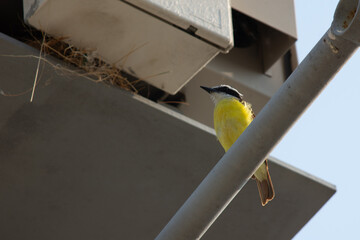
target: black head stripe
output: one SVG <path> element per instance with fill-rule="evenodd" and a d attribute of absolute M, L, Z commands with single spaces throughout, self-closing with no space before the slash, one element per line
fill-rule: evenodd
<path fill-rule="evenodd" d="M 241 94 L 235 89 L 226 85 L 220 85 L 222 86 L 214 87 L 213 89 L 218 92 L 222 92 L 235 97 L 241 100 L 243 95 Z"/>

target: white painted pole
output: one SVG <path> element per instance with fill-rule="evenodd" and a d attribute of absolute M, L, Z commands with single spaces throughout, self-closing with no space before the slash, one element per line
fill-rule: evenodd
<path fill-rule="evenodd" d="M 158 240 L 185 240 L 200 239 L 211 225 L 241 189 L 274 147 L 338 71 L 351 56 L 358 46 L 360 39 L 359 0 L 341 0 L 338 5 L 331 28 L 324 35 L 264 108 L 255 119 L 207 176 L 156 238 Z"/>

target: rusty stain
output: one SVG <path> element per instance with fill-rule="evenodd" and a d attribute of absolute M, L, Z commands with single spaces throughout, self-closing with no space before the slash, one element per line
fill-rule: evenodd
<path fill-rule="evenodd" d="M 356 7 L 354 10 L 350 11 L 349 15 L 346 17 L 350 20 L 352 20 L 354 18 L 356 11 Z"/>
<path fill-rule="evenodd" d="M 348 20 L 350 23 L 354 17 L 356 13 L 356 8 L 355 8 L 347 15 L 346 19 L 347 17 L 347 20 L 344 20 L 342 27 L 345 29 L 349 26 Z"/>

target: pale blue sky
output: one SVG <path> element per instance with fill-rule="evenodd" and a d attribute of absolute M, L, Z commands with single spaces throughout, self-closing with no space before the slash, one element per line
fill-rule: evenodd
<path fill-rule="evenodd" d="M 359 203 L 360 195 L 359 183 L 360 171 L 360 159 L 359 155 L 360 143 L 360 113 L 359 109 L 360 93 L 360 80 L 358 76 L 360 68 L 360 52 L 358 51 L 346 64 L 327 87 L 284 138 L 271 155 L 316 176 L 336 185 L 338 191 L 293 239 L 359 239 L 360 215 Z M 330 26 L 338 0 L 295 0 L 295 6 L 298 36 L 297 47 L 299 62 L 303 59 Z"/>

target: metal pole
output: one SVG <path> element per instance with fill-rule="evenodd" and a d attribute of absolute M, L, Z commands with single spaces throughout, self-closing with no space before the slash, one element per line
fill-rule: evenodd
<path fill-rule="evenodd" d="M 273 148 L 337 72 L 358 47 L 360 35 L 358 0 L 341 0 L 338 5 L 331 28 L 325 34 L 273 97 L 255 119 L 207 176 L 161 232 L 155 240 L 185 240 L 200 239 L 207 230 L 246 183 L 251 176 Z"/>

